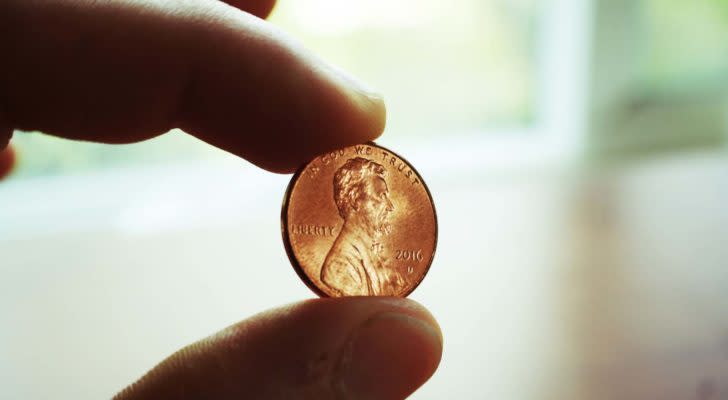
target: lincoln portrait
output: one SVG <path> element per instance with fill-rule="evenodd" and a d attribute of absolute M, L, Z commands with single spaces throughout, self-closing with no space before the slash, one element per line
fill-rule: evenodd
<path fill-rule="evenodd" d="M 370 295 L 393 296 L 401 294 L 406 288 L 407 283 L 402 275 L 394 269 L 387 267 L 383 247 L 381 242 L 384 236 L 390 234 L 391 228 L 389 218 L 394 209 L 385 178 L 386 171 L 383 166 L 366 158 L 356 157 L 348 160 L 335 172 L 333 180 L 333 198 L 340 216 L 343 220 L 343 225 L 324 261 L 321 271 L 321 281 L 338 295 Z"/>

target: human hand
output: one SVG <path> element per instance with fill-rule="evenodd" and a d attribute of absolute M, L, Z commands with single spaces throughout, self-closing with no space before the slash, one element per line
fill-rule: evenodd
<path fill-rule="evenodd" d="M 113 0 L 101 2 L 86 0 L 7 0 L 0 5 L 0 54 L 4 55 L 0 70 L 0 150 L 6 146 L 14 129 L 37 130 L 66 138 L 111 143 L 128 143 L 150 138 L 177 127 L 207 142 L 242 157 L 270 171 L 289 172 L 308 159 L 326 151 L 374 139 L 384 129 L 385 111 L 380 98 L 315 58 L 274 28 L 254 16 L 265 17 L 273 7 L 273 0 L 232 0 L 225 4 L 215 0 L 155 1 Z M 407 299 L 365 297 L 312 300 L 260 314 L 179 351 L 118 395 L 119 399 L 177 398 L 182 399 L 403 399 L 432 375 L 441 358 L 442 340 L 438 325 L 424 308 Z M 12 150 L 0 151 L 0 177 L 12 167 Z"/>

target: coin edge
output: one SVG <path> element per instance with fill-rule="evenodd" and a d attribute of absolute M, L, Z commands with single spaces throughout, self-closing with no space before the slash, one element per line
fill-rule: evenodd
<path fill-rule="evenodd" d="M 306 168 L 320 156 L 317 156 L 305 163 L 294 173 L 289 182 L 285 191 L 281 211 L 281 232 L 284 245 L 289 260 L 300 279 L 316 294 L 322 298 L 335 298 L 337 297 L 329 295 L 316 285 L 304 270 L 297 259 L 289 238 L 288 221 L 287 211 L 292 193 L 299 178 Z M 429 272 L 432 266 L 437 250 L 439 235 L 439 225 L 437 212 L 434 200 L 431 191 L 422 176 L 413 164 L 399 154 L 389 149 L 374 142 L 367 142 L 363 145 L 369 145 L 384 150 L 397 157 L 408 165 L 411 170 L 417 175 L 428 197 L 433 212 L 434 224 L 434 239 L 432 255 L 423 273 L 409 291 L 397 297 L 406 298 L 417 289 Z M 340 148 L 343 149 L 352 147 L 357 145 L 353 145 Z M 343 297 L 352 297 L 350 296 L 340 296 Z"/>

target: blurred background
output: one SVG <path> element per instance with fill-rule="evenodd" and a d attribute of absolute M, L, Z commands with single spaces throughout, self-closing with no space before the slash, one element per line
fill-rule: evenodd
<path fill-rule="evenodd" d="M 440 221 L 439 249 L 429 275 L 411 296 L 431 309 L 442 325 L 446 342 L 441 368 L 413 399 L 728 399 L 728 0 L 398 0 L 280 0 L 270 20 L 329 61 L 351 72 L 384 94 L 388 107 L 388 127 L 379 142 L 403 155 L 419 169 L 433 193 Z M 280 206 L 289 176 L 270 174 L 178 131 L 135 145 L 111 146 L 65 141 L 33 132 L 16 132 L 13 143 L 19 154 L 19 168 L 0 188 L 0 398 L 108 398 L 176 349 L 261 310 L 313 296 L 288 264 L 279 233 Z"/>

